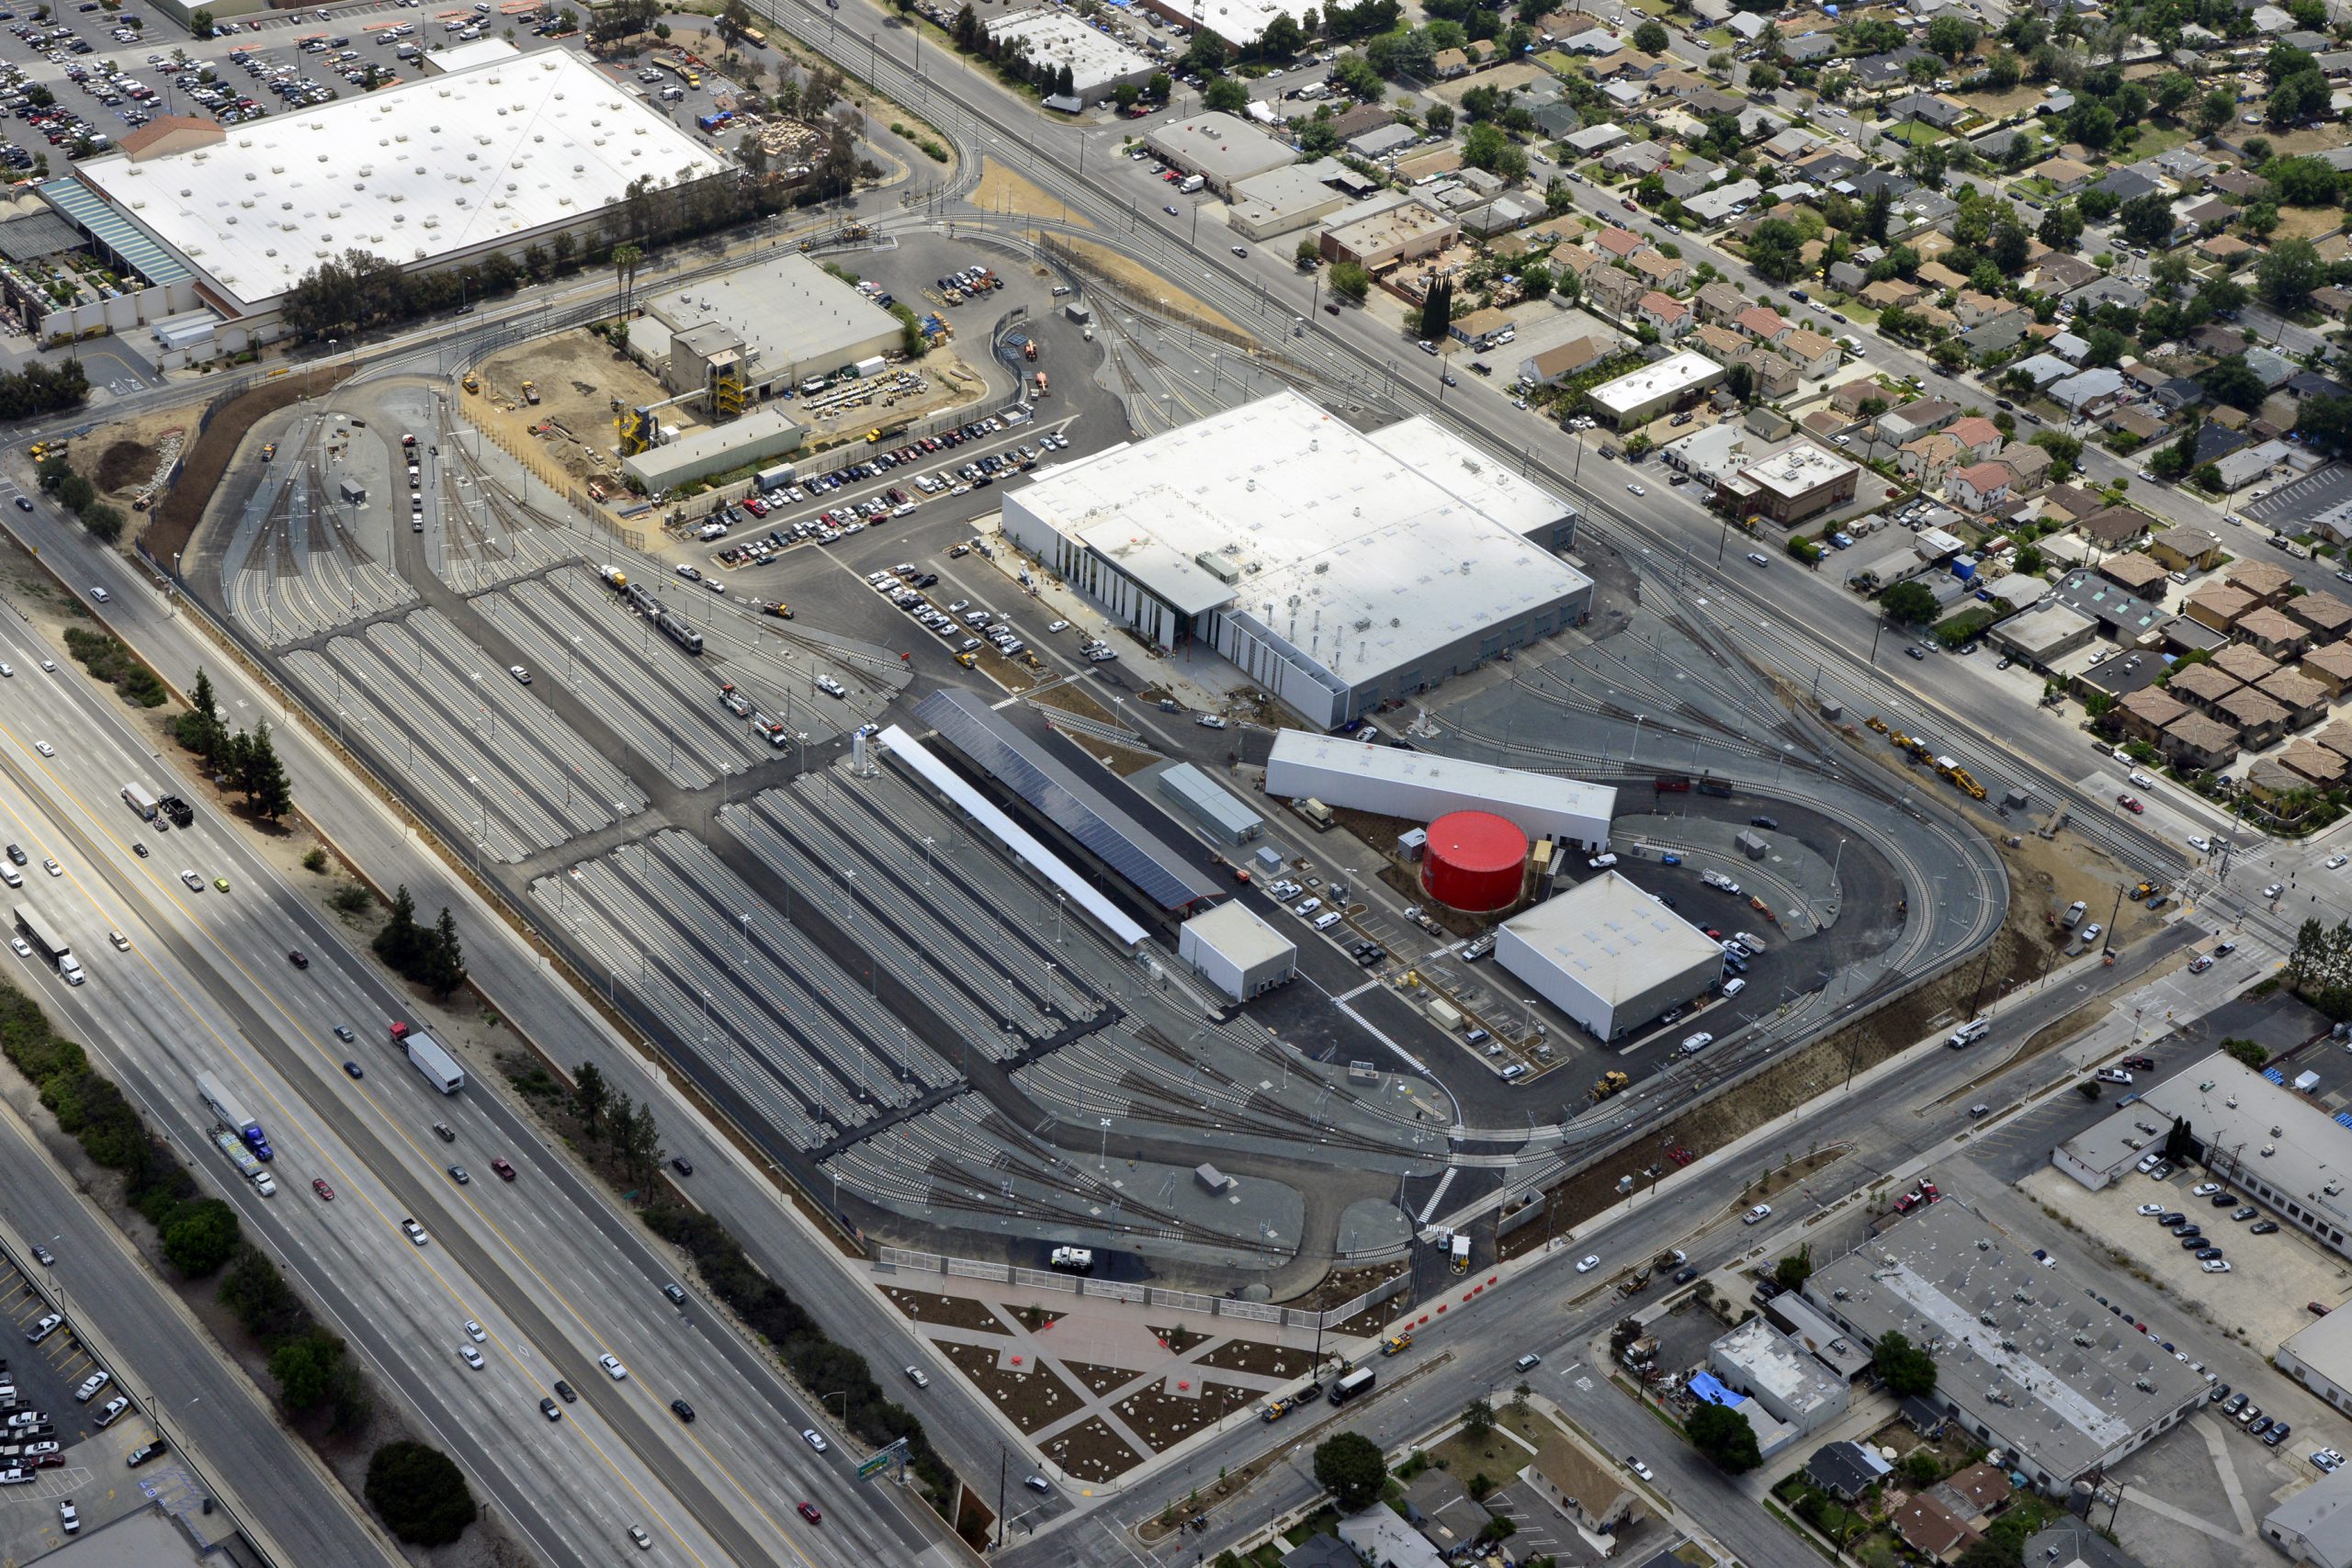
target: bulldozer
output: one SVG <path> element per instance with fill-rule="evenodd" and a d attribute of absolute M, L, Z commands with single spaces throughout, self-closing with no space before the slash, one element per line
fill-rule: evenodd
<path fill-rule="evenodd" d="M 1868 728 L 1882 734 L 1888 734 L 1889 727 L 1885 721 L 1876 716 L 1872 716 L 1865 720 L 1865 724 Z"/>
<path fill-rule="evenodd" d="M 1596 1080 L 1589 1093 L 1589 1099 L 1596 1103 L 1617 1095 L 1630 1087 L 1630 1078 L 1623 1071 L 1612 1069 L 1605 1072 Z"/>

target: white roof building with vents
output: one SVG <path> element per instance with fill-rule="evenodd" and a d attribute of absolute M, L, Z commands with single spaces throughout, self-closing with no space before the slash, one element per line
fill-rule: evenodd
<path fill-rule="evenodd" d="M 1607 871 L 1511 919 L 1498 928 L 1494 955 L 1498 964 L 1599 1040 L 1611 1041 L 1706 992 L 1723 975 L 1723 947 L 1615 870 Z"/>
<path fill-rule="evenodd" d="M 1138 443 L 1113 447 L 1053 470 L 1005 495 L 1002 526 L 1009 538 L 1116 620 L 1163 649 L 1206 644 L 1317 728 L 1330 728 L 1391 698 L 1410 698 L 1448 678 L 1573 625 L 1589 607 L 1592 581 L 1551 553 L 1568 540 L 1576 513 L 1564 500 L 1506 473 L 1493 457 L 1417 420 L 1365 434 L 1297 393 L 1286 390 Z"/>
<path fill-rule="evenodd" d="M 450 267 L 502 250 L 514 254 L 560 232 L 588 230 L 642 176 L 671 188 L 725 174 L 729 162 L 567 49 L 500 59 L 369 94 L 223 129 L 199 141 L 85 161 L 75 167 L 79 181 L 199 275 L 209 301 L 226 316 L 255 326 L 318 264 L 356 247 L 416 271 Z"/>

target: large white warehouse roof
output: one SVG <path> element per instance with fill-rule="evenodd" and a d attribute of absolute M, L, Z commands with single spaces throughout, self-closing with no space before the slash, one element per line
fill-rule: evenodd
<path fill-rule="evenodd" d="M 116 155 L 78 164 L 77 175 L 250 310 L 277 299 L 322 262 L 356 246 L 408 266 L 421 266 L 578 224 L 624 197 L 631 182 L 649 175 L 657 186 L 688 184 L 724 171 L 718 154 L 639 102 L 573 51 L 555 48 L 229 128 L 220 142 L 142 159 Z"/>
<path fill-rule="evenodd" d="M 1510 919 L 1502 930 L 1525 945 L 1525 955 L 1563 973 L 1586 993 L 1611 1008 L 1648 994 L 1669 981 L 1696 971 L 1719 971 L 1724 954 L 1719 944 L 1614 871 L 1608 871 Z M 1498 942 L 1498 958 L 1523 978 L 1521 958 Z"/>
<path fill-rule="evenodd" d="M 1478 809 L 1499 815 L 1534 838 L 1555 833 L 1589 846 L 1605 842 L 1615 803 L 1615 789 L 1563 777 L 1285 728 L 1276 733 L 1267 765 L 1266 788 L 1270 795 L 1288 798 L 1310 796 L 1336 805 L 1428 821 L 1454 809 Z"/>

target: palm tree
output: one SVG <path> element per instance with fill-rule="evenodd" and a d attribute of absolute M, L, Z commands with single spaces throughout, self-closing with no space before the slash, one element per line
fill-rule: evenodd
<path fill-rule="evenodd" d="M 614 247 L 611 259 L 616 271 L 618 298 L 617 314 L 625 321 L 629 311 L 629 295 L 633 286 L 636 269 L 642 257 L 641 249 L 633 243 L 624 243 Z"/>

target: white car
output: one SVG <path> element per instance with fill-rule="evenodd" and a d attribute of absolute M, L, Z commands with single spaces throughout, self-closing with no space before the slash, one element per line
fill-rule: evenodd
<path fill-rule="evenodd" d="M 1645 488 L 1640 484 L 1629 482 L 1626 487 L 1629 492 L 1638 496 L 1646 496 Z"/>
<path fill-rule="evenodd" d="M 1216 715 L 1201 715 L 1196 717 L 1196 725 L 1203 728 L 1220 730 L 1229 728 L 1228 722 L 1225 717 Z"/>
<path fill-rule="evenodd" d="M 1701 1031 L 1687 1037 L 1682 1041 L 1679 1048 L 1682 1054 L 1694 1055 L 1705 1048 L 1714 1038 L 1710 1032 Z"/>
<path fill-rule="evenodd" d="M 1770 1203 L 1758 1203 L 1747 1212 L 1743 1218 L 1743 1224 L 1753 1225 L 1770 1217 L 1772 1212 Z"/>
<path fill-rule="evenodd" d="M 2209 840 L 2202 836 L 2189 835 L 2186 840 L 2188 846 L 2201 853 L 2211 853 L 2212 847 Z"/>
<path fill-rule="evenodd" d="M 475 1320 L 466 1320 L 462 1325 L 465 1332 L 471 1341 L 478 1344 L 486 1342 L 486 1333 Z"/>
<path fill-rule="evenodd" d="M 2324 868 L 2332 870 L 2340 868 L 2347 863 L 2347 856 L 2343 853 L 2338 853 L 2329 856 L 2324 863 Z"/>
<path fill-rule="evenodd" d="M 1625 1461 L 1629 1469 L 1639 1478 L 1645 1482 L 1655 1482 L 1654 1472 L 1636 1457 L 1628 1455 Z"/>
<path fill-rule="evenodd" d="M 202 891 L 204 886 L 200 877 L 191 869 L 184 869 L 179 874 L 180 880 L 192 891 Z"/>
<path fill-rule="evenodd" d="M 1577 1272 L 1580 1274 L 1591 1271 L 1600 1266 L 1600 1260 L 1598 1255 L 1588 1255 L 1579 1260 L 1576 1266 Z"/>
<path fill-rule="evenodd" d="M 485 1363 L 482 1355 L 469 1344 L 458 1347 L 458 1353 L 462 1360 L 471 1369 L 477 1371 L 483 1370 Z"/>
<path fill-rule="evenodd" d="M 29 957 L 33 954 L 29 942 L 20 935 L 10 938 L 10 944 L 19 956 Z"/>
<path fill-rule="evenodd" d="M 429 1235 L 411 1217 L 403 1216 L 400 1223 L 403 1231 L 413 1246 L 422 1248 L 429 1244 Z"/>
<path fill-rule="evenodd" d="M 112 1382 L 111 1373 L 103 1370 L 91 1373 L 77 1388 L 74 1396 L 77 1403 L 86 1404 Z"/>
<path fill-rule="evenodd" d="M 56 754 L 52 746 L 45 740 L 39 740 L 34 743 L 34 748 L 38 753 L 46 758 L 54 758 Z"/>
<path fill-rule="evenodd" d="M 829 1451 L 830 1445 L 826 1438 L 819 1432 L 813 1429 L 803 1429 L 801 1435 L 806 1442 L 815 1450 L 820 1453 Z"/>
<path fill-rule="evenodd" d="M 2192 1196 L 2203 1198 L 2222 1190 L 2220 1183 L 2209 1181 L 2199 1184 L 2192 1188 Z"/>
<path fill-rule="evenodd" d="M 1048 633 L 1057 633 L 1068 628 L 1070 623 L 1063 619 L 1056 619 L 1049 624 L 1046 629 Z"/>
<path fill-rule="evenodd" d="M 598 1357 L 598 1363 L 607 1373 L 614 1382 L 625 1381 L 628 1375 L 626 1368 L 612 1355 L 607 1353 Z"/>
<path fill-rule="evenodd" d="M 843 698 L 846 694 L 845 687 L 830 676 L 820 676 L 816 682 L 817 686 L 828 695 L 837 698 Z"/>
<path fill-rule="evenodd" d="M 2161 1204 L 2144 1203 L 2137 1207 L 2137 1213 L 2143 1217 L 2157 1217 L 2166 1212 Z"/>
<path fill-rule="evenodd" d="M 71 1535 L 78 1532 L 81 1523 L 77 1509 L 72 1499 L 62 1499 L 58 1505 L 60 1527 L 63 1533 Z"/>

